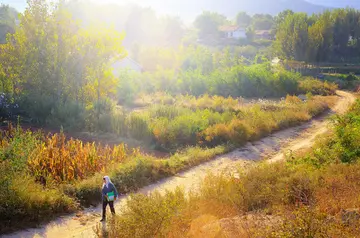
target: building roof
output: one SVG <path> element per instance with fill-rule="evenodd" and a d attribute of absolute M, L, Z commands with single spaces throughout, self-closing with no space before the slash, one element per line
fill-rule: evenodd
<path fill-rule="evenodd" d="M 230 25 L 226 26 L 220 26 L 219 29 L 220 31 L 225 32 L 233 32 L 238 30 L 243 29 L 243 28 L 236 25 Z"/>

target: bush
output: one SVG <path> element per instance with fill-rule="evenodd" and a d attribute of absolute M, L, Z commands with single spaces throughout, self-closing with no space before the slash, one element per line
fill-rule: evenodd
<path fill-rule="evenodd" d="M 63 128 L 71 130 L 77 129 L 78 130 L 82 130 L 85 126 L 85 122 L 84 117 L 85 111 L 83 107 L 79 104 L 75 102 L 68 102 L 64 103 L 57 103 L 51 111 L 50 115 L 47 116 L 46 120 L 46 124 L 52 126 L 50 127 L 59 128 Z"/>
<path fill-rule="evenodd" d="M 152 140 L 152 136 L 150 127 L 149 123 L 150 119 L 149 119 L 148 115 L 135 113 L 133 111 L 126 119 L 125 124 L 127 128 L 128 136 L 135 139 L 146 141 L 150 141 Z"/>
<path fill-rule="evenodd" d="M 36 94 L 32 95 L 33 94 L 29 94 L 22 97 L 19 104 L 20 104 L 20 108 L 25 111 L 27 115 L 31 118 L 32 122 L 37 123 L 35 124 L 45 125 L 48 117 L 51 115 L 51 111 L 55 108 L 56 103 L 56 99 L 53 96 Z"/>
<path fill-rule="evenodd" d="M 36 144 L 37 145 L 29 156 L 27 162 L 29 171 L 36 176 L 52 177 L 54 179 L 59 182 L 83 179 L 92 175 L 96 172 L 102 171 L 116 163 L 123 163 L 127 157 L 130 156 L 127 152 L 125 145 L 120 145 L 113 148 L 107 147 L 97 146 L 93 143 L 83 143 L 83 141 L 71 139 L 67 141 L 63 134 L 56 134 L 46 138 L 44 142 Z"/>
<path fill-rule="evenodd" d="M 183 191 L 178 189 L 173 192 L 168 192 L 162 197 L 157 191 L 148 196 L 140 194 L 132 195 L 128 201 L 126 207 L 121 216 L 109 221 L 109 225 L 114 229 L 110 229 L 104 234 L 99 226 L 96 231 L 98 237 L 161 237 L 168 233 L 168 228 L 171 224 L 171 219 L 185 204 L 185 196 Z M 142 208 L 141 210 L 137 209 L 140 207 Z"/>
<path fill-rule="evenodd" d="M 335 95 L 336 91 L 338 88 L 338 86 L 337 85 L 333 83 L 323 82 L 315 79 L 307 78 L 307 79 L 300 81 L 299 88 L 300 92 L 305 94 L 309 92 L 310 92 L 315 95 L 324 95 L 322 96 L 331 95 Z"/>
<path fill-rule="evenodd" d="M 34 178 L 29 176 L 17 173 L 10 178 L 5 186 L 1 185 L 0 192 L 0 213 L 2 214 L 0 218 L 0 233 L 11 231 L 11 229 L 17 228 L 27 223 L 36 224 L 43 221 L 47 221 L 55 216 L 59 214 L 63 214 L 75 211 L 78 207 L 73 199 L 65 195 L 58 189 L 48 189 L 44 190 L 42 186 L 35 183 Z M 4 166 L 4 162 L 0 162 L 0 166 Z M 7 172 L 7 176 L 11 176 L 11 173 Z M 5 175 L 1 174 L 1 178 Z"/>

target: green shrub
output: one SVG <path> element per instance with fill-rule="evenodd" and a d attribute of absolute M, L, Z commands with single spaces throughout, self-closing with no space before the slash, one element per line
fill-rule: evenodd
<path fill-rule="evenodd" d="M 105 235 L 99 225 L 96 231 L 98 237 L 160 237 L 165 236 L 168 232 L 168 228 L 171 224 L 171 219 L 185 204 L 185 196 L 183 191 L 178 189 L 173 192 L 168 192 L 162 197 L 157 191 L 148 196 L 140 194 L 132 195 L 127 202 L 126 207 L 122 213 L 123 215 L 112 220 L 108 221 L 108 225 L 112 227 Z M 141 207 L 140 210 L 137 208 Z"/>
<path fill-rule="evenodd" d="M 74 129 L 81 130 L 85 127 L 85 122 L 84 118 L 85 110 L 81 105 L 75 102 L 67 102 L 65 103 L 57 103 L 52 109 L 50 114 L 46 119 L 46 124 L 56 128 L 63 128 L 71 130 Z"/>
<path fill-rule="evenodd" d="M 125 136 L 128 134 L 126 123 L 126 118 L 127 116 L 125 112 L 121 110 L 116 110 L 111 116 L 111 124 L 110 122 L 111 127 L 110 132 L 112 132 L 118 135 Z"/>
<path fill-rule="evenodd" d="M 307 78 L 308 79 L 301 80 L 299 86 L 299 88 L 300 92 L 305 94 L 309 92 L 310 92 L 315 95 L 322 95 L 324 96 L 329 95 L 333 95 L 335 94 L 338 87 L 337 85 L 333 83 L 323 82 L 315 79 Z"/>
<path fill-rule="evenodd" d="M 8 231 L 17 227 L 21 227 L 25 223 L 37 224 L 43 221 L 47 221 L 57 215 L 77 211 L 77 205 L 75 200 L 65 195 L 58 189 L 48 189 L 44 190 L 42 186 L 35 183 L 34 178 L 29 176 L 17 173 L 7 182 L 7 186 L 1 186 L 0 190 L 0 213 L 2 214 L 0 218 L 0 233 Z M 0 162 L 2 167 L 3 162 Z"/>
<path fill-rule="evenodd" d="M 358 99 L 351 111 L 347 115 L 343 116 L 338 116 L 336 120 L 335 119 L 336 125 L 336 134 L 337 138 L 335 146 L 339 152 L 341 161 L 349 163 L 356 161 L 360 158 L 360 133 L 358 132 L 360 129 L 360 102 Z"/>
<path fill-rule="evenodd" d="M 47 118 L 51 115 L 51 112 L 55 107 L 57 101 L 56 100 L 53 96 L 36 94 L 30 94 L 22 97 L 19 104 L 20 104 L 20 108 L 25 111 L 26 114 L 31 118 L 32 122 L 43 125 L 47 124 L 46 123 Z"/>
<path fill-rule="evenodd" d="M 133 138 L 136 139 L 146 141 L 150 141 L 152 140 L 152 136 L 151 131 L 149 124 L 150 119 L 148 115 L 140 113 L 136 113 L 134 112 L 129 114 L 129 115 L 126 119 L 125 124 L 127 128 L 128 135 Z"/>

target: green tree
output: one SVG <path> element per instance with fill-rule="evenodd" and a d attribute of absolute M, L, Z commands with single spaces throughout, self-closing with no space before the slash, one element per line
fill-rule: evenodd
<path fill-rule="evenodd" d="M 168 16 L 164 19 L 163 19 L 165 26 L 164 32 L 166 44 L 172 46 L 176 46 L 180 45 L 181 41 L 184 36 L 185 32 L 183 25 L 183 23 L 179 17 L 172 17 Z"/>
<path fill-rule="evenodd" d="M 248 40 L 250 41 L 254 41 L 253 40 L 255 36 L 255 32 L 253 28 L 254 27 L 248 27 L 246 31 L 246 35 Z"/>
<path fill-rule="evenodd" d="M 273 27 L 274 33 L 276 36 L 276 33 L 280 26 L 285 20 L 287 16 L 292 15 L 295 13 L 291 10 L 285 10 L 281 12 L 274 18 L 275 23 Z"/>
<path fill-rule="evenodd" d="M 225 16 L 222 15 L 214 12 L 208 12 L 206 11 L 197 17 L 194 23 L 194 26 L 198 29 L 199 33 L 199 38 L 207 38 L 205 37 L 217 38 L 220 36 L 219 27 L 224 24 L 228 22 Z"/>
<path fill-rule="evenodd" d="M 252 19 L 251 16 L 250 16 L 245 12 L 240 12 L 237 14 L 236 21 L 236 22 L 238 26 L 247 27 L 251 24 Z"/>
<path fill-rule="evenodd" d="M 277 46 L 278 52 L 288 59 L 294 59 L 302 61 L 306 60 L 306 56 L 308 40 L 308 30 L 307 15 L 304 13 L 297 13 L 292 15 L 288 15 L 285 19 L 280 25 L 276 35 L 276 40 L 275 45 Z"/>
<path fill-rule="evenodd" d="M 268 14 L 255 14 L 252 18 L 252 25 L 255 30 L 269 30 L 273 27 L 274 23 L 274 20 L 272 16 Z"/>
<path fill-rule="evenodd" d="M 0 71 L 3 87 L 9 90 L 13 88 L 21 90 L 21 94 L 33 99 L 29 103 L 35 103 L 39 99 L 48 105 L 46 109 L 38 109 L 46 116 L 46 112 L 50 113 L 58 105 L 73 101 L 79 102 L 84 106 L 116 94 L 115 90 L 117 83 L 112 74 L 111 66 L 112 62 L 125 56 L 125 51 L 122 46 L 123 34 L 119 33 L 113 29 L 109 29 L 103 26 L 82 28 L 72 17 L 66 9 L 64 1 L 60 1 L 51 8 L 46 0 L 28 0 L 29 6 L 21 17 L 21 23 L 14 34 L 9 38 L 7 44 L 1 47 L 1 60 L 5 62 L 2 66 Z M 4 77 L 7 80 L 5 84 Z"/>

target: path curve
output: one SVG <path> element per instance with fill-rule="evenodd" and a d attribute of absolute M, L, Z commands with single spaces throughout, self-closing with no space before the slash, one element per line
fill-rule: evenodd
<path fill-rule="evenodd" d="M 312 147 L 316 137 L 328 131 L 329 127 L 326 117 L 333 113 L 343 114 L 356 100 L 355 96 L 350 93 L 342 91 L 336 91 L 340 98 L 336 105 L 326 115 L 319 117 L 299 126 L 288 129 L 275 133 L 256 142 L 252 142 L 230 153 L 220 156 L 213 160 L 202 164 L 182 173 L 170 178 L 165 179 L 159 182 L 143 188 L 138 193 L 147 193 L 157 190 L 162 193 L 168 190 L 172 190 L 179 186 L 188 191 L 193 188 L 196 188 L 208 172 L 216 173 L 223 172 L 227 172 L 232 173 L 236 167 L 264 159 L 268 159 L 271 163 L 284 159 L 284 152 L 291 150 L 294 151 L 301 149 Z M 95 236 L 93 230 L 95 226 L 102 226 L 99 222 L 101 209 L 100 206 L 94 209 L 88 209 L 80 214 L 61 217 L 46 225 L 39 228 L 21 231 L 8 235 L 1 236 L 4 238 L 34 237 L 61 238 L 73 237 L 80 238 L 90 238 Z M 124 207 L 128 196 L 123 196 L 117 201 L 116 206 L 117 211 Z M 106 227 L 101 228 L 106 230 Z"/>

